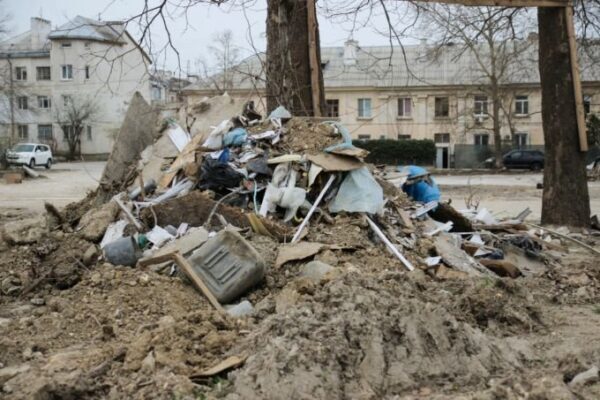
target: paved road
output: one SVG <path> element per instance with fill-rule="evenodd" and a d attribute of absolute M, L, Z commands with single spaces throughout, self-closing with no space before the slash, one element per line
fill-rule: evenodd
<path fill-rule="evenodd" d="M 543 191 L 536 188 L 537 183 L 541 183 L 543 179 L 542 173 L 524 173 L 520 174 L 459 175 L 434 176 L 436 181 L 440 186 L 443 200 L 451 199 L 454 206 L 460 209 L 466 207 L 467 200 L 471 197 L 479 201 L 479 208 L 486 208 L 500 217 L 506 217 L 515 216 L 528 206 L 533 212 L 528 219 L 533 222 L 541 220 L 542 195 Z M 588 182 L 592 215 L 600 213 L 600 182 Z"/>
<path fill-rule="evenodd" d="M 35 170 L 45 177 L 37 179 L 26 179 L 20 184 L 7 184 L 0 179 L 0 208 L 23 208 L 28 210 L 37 211 L 43 210 L 44 201 L 48 201 L 60 207 L 83 198 L 88 191 L 96 188 L 106 162 L 76 162 L 72 163 L 56 163 L 50 171 L 38 166 Z"/>

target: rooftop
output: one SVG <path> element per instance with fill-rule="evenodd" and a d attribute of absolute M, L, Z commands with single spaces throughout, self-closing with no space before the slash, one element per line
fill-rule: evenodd
<path fill-rule="evenodd" d="M 437 56 L 433 56 L 434 47 L 430 44 L 419 44 L 399 46 L 373 46 L 361 47 L 352 40 L 349 45 L 355 45 L 355 50 L 348 51 L 347 47 L 321 47 L 321 55 L 325 88 L 353 87 L 360 88 L 378 88 L 472 85 L 483 84 L 487 81 L 481 65 L 477 63 L 475 51 L 463 51 L 462 46 L 445 46 L 437 51 Z M 509 84 L 535 84 L 540 82 L 537 60 L 537 44 L 525 41 L 521 41 L 527 44 L 509 64 L 502 83 Z M 264 87 L 264 67 L 265 53 L 244 59 L 234 70 L 232 89 L 250 90 Z M 600 81 L 600 69 L 582 53 L 581 60 L 583 81 Z M 201 80 L 185 88 L 183 92 L 210 90 L 212 80 L 219 79 L 218 75 L 207 79 Z"/>

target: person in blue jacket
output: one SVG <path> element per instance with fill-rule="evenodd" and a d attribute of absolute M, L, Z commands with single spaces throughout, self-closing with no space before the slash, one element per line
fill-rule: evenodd
<path fill-rule="evenodd" d="M 408 172 L 408 177 L 406 182 L 402 186 L 402 190 L 409 196 L 416 201 L 427 203 L 433 201 L 439 201 L 441 194 L 439 188 L 427 170 L 421 167 L 420 166 L 397 167 L 400 172 Z"/>

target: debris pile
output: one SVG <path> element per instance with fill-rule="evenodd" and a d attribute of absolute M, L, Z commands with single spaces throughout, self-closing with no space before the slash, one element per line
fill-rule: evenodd
<path fill-rule="evenodd" d="M 137 97 L 132 102 L 97 191 L 60 211 L 47 203 L 47 218 L 10 221 L 1 228 L 6 252 L 0 274 L 2 295 L 29 299 L 45 320 L 25 321 L 21 310 L 13 310 L 5 323 L 15 331 L 67 328 L 60 316 L 71 319 L 70 329 L 79 341 L 50 336 L 45 347 L 33 342 L 27 355 L 6 352 L 11 371 L 4 371 L 3 391 L 30 397 L 118 397 L 120 393 L 150 398 L 166 393 L 189 395 L 224 393 L 215 380 L 233 370 L 227 398 L 375 398 L 410 392 L 426 386 L 438 386 L 449 393 L 464 385 L 482 385 L 491 377 L 531 362 L 529 350 L 485 333 L 501 323 L 513 329 L 543 325 L 532 301 L 509 283 L 556 266 L 556 253 L 566 251 L 564 234 L 527 224 L 528 209 L 503 221 L 484 209 L 457 210 L 441 200 L 441 192 L 427 171 L 415 165 L 393 169 L 365 164 L 366 151 L 353 145 L 349 131 L 338 122 L 294 117 L 281 106 L 264 119 L 250 102 L 243 105 L 225 94 L 184 107 L 172 116 L 160 116 Z M 466 297 L 454 308 L 448 299 L 452 290 Z M 70 350 L 48 357 L 46 348 L 61 345 Z M 473 278 L 491 282 L 490 288 L 471 287 Z M 45 299 L 43 294 L 67 289 L 66 294 Z M 0 348 L 12 349 L 15 343 L 6 337 Z M 506 293 L 522 301 L 509 306 Z M 77 371 L 69 370 L 68 361 L 76 359 Z M 83 298 L 80 314 L 71 310 Z M 427 289 L 436 284 L 446 285 L 445 290 Z M 66 345 L 86 341 L 86 348 Z M 26 385 L 34 377 L 40 377 L 37 385 Z M 18 261 L 24 269 L 9 268 Z"/>

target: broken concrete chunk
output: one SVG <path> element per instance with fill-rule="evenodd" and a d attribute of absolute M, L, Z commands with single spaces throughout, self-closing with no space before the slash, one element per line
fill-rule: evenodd
<path fill-rule="evenodd" d="M 97 243 L 103 236 L 108 227 L 116 218 L 119 211 L 118 205 L 114 202 L 110 201 L 99 208 L 95 208 L 90 210 L 81 218 L 78 229 L 81 229 L 81 235 L 86 239 Z"/>
<path fill-rule="evenodd" d="M 312 261 L 300 267 L 300 275 L 314 281 L 318 281 L 322 279 L 325 275 L 335 268 L 330 265 L 320 261 Z"/>
<path fill-rule="evenodd" d="M 135 92 L 133 96 L 126 114 L 114 144 L 113 148 L 103 172 L 98 195 L 98 199 L 105 199 L 109 197 L 111 192 L 115 186 L 122 184 L 126 179 L 127 174 L 130 172 L 130 167 L 136 163 L 140 156 L 140 153 L 148 146 L 152 144 L 159 134 L 156 128 L 158 117 L 158 112 L 147 103 L 139 92 Z M 171 141 L 166 135 L 163 136 L 167 141 Z"/>
<path fill-rule="evenodd" d="M 451 235 L 445 233 L 436 236 L 434 241 L 437 253 L 441 256 L 444 262 L 455 270 L 462 271 L 475 276 L 495 276 L 492 272 L 479 263 L 453 243 L 453 239 Z"/>
<path fill-rule="evenodd" d="M 42 216 L 37 216 L 37 217 L 14 221 L 5 223 L 2 229 L 2 235 L 5 241 L 12 245 L 27 244 L 31 244 L 36 242 L 42 238 L 47 232 L 47 227 L 45 218 Z"/>

